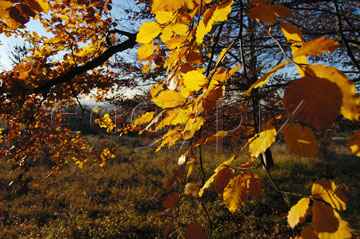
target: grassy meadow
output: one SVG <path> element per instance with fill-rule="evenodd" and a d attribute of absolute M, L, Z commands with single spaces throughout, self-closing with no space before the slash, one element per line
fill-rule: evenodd
<path fill-rule="evenodd" d="M 152 142 L 130 137 L 89 136 L 89 141 L 95 144 L 95 148 L 112 147 L 116 148 L 116 157 L 100 168 L 90 163 L 80 169 L 75 165 L 68 165 L 62 174 L 48 176 L 49 166 L 43 165 L 32 168 L 25 178 L 28 182 L 25 187 L 15 183 L 11 186 L 7 185 L 21 172 L 16 170 L 11 171 L 8 163 L 0 161 L 0 238 L 146 238 L 163 238 L 163 232 L 167 225 L 173 224 L 169 233 L 169 238 L 184 238 L 184 225 L 192 223 L 200 223 L 213 238 L 295 238 L 297 231 L 290 229 L 286 222 L 287 210 L 261 168 L 254 171 L 262 177 L 263 189 L 260 198 L 248 197 L 246 205 L 233 214 L 228 212 L 212 186 L 205 193 L 202 201 L 198 198 L 189 198 L 184 195 L 184 185 L 177 185 L 175 189 L 181 196 L 180 206 L 171 210 L 163 208 L 162 200 L 166 194 L 162 184 L 165 180 L 171 178 L 173 170 L 178 168 L 177 161 L 180 154 L 179 147 L 164 149 L 157 154 L 154 147 L 146 148 Z M 285 145 L 279 143 L 272 146 L 273 156 L 276 165 L 271 174 L 281 190 L 307 195 L 311 194 L 312 183 L 321 177 L 333 178 L 349 199 L 347 211 L 341 213 L 342 217 L 349 222 L 354 231 L 354 238 L 360 238 L 360 159 L 350 154 L 344 141 L 334 142 L 328 140 L 321 150 L 319 159 L 298 157 L 289 153 Z M 215 146 L 203 147 L 204 166 L 208 179 L 216 166 L 233 155 L 232 148 L 221 147 L 217 151 Z M 201 183 L 200 166 L 197 164 L 189 180 Z M 288 205 L 294 205 L 300 197 L 285 194 L 285 200 Z M 239 165 L 247 160 L 246 153 L 233 166 Z M 211 219 L 210 223 L 201 203 L 206 207 Z"/>

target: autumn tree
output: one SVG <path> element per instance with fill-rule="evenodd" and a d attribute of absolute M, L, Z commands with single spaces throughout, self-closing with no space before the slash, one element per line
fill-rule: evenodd
<path fill-rule="evenodd" d="M 7 135 L 1 137 L 1 158 L 11 161 L 26 171 L 29 163 L 47 152 L 59 170 L 71 160 L 82 167 L 92 150 L 80 132 L 74 133 L 66 128 L 62 120 L 65 112 L 55 111 L 53 119 L 48 117 L 47 109 L 75 103 L 79 96 L 97 91 L 96 99 L 100 101 L 119 84 L 131 87 L 135 82 L 132 76 L 121 82 L 117 80 L 125 68 L 144 74 L 144 82 L 151 79 L 156 81 L 149 91 L 149 96 L 156 109 L 143 114 L 124 128 L 123 132 L 141 129 L 139 133 L 165 131 L 158 140 L 157 152 L 164 147 L 171 147 L 177 142 L 188 142 L 188 148 L 179 156 L 178 165 L 171 180 L 164 187 L 171 187 L 163 202 L 165 208 L 176 208 L 180 200 L 179 193 L 170 190 L 173 183 L 184 183 L 185 196 L 203 199 L 204 192 L 214 182 L 216 191 L 231 214 L 245 204 L 248 196 L 259 197 L 261 192 L 261 178 L 251 169 L 263 167 L 278 194 L 283 194 L 271 177 L 271 146 L 278 137 L 283 137 L 291 152 L 306 157 L 317 157 L 319 145 L 314 132 L 330 128 L 339 115 L 350 121 L 360 121 L 359 96 L 354 92 L 359 73 L 358 48 L 359 38 L 357 24 L 359 20 L 355 1 L 278 1 L 256 0 L 249 1 L 231 0 L 216 1 L 210 0 L 171 0 L 135 1 L 145 7 L 132 17 L 149 18 L 140 28 L 138 33 L 121 29 L 111 16 L 112 1 L 65 1 L 21 0 L 16 1 L 1 1 L 1 34 L 25 38 L 31 45 L 30 54 L 10 71 L 1 74 L 0 102 L 2 123 L 7 124 Z M 290 227 L 300 226 L 302 238 L 351 238 L 351 228 L 340 216 L 338 211 L 346 209 L 346 197 L 332 181 L 321 179 L 313 184 L 311 195 L 302 197 L 289 211 L 288 220 Z M 217 167 L 213 175 L 207 180 L 203 165 L 202 145 L 217 142 L 226 137 L 234 137 L 241 146 L 234 155 Z M 140 68 L 123 61 L 112 61 L 111 56 L 135 47 L 137 43 L 141 44 L 138 48 L 138 60 L 144 63 Z M 190 238 L 195 235 L 202 239 L 207 236 L 202 226 L 195 222 L 185 227 L 185 235 Z M 52 36 L 40 36 L 24 26 L 29 20 L 38 20 Z M 349 141 L 349 149 L 359 157 L 359 130 Z M 248 162 L 236 168 L 230 165 L 246 150 L 249 156 Z M 111 131 L 115 125 L 106 113 L 103 118 L 98 120 L 99 125 Z M 108 148 L 97 155 L 99 166 L 114 156 Z M 196 164 L 200 167 L 202 178 L 199 182 L 188 181 Z M 225 127 L 219 131 L 217 111 L 224 111 Z M 236 130 L 231 129 L 233 122 L 241 122 Z"/>

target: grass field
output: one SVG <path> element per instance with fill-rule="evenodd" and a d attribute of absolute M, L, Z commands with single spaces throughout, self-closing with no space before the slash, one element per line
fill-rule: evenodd
<path fill-rule="evenodd" d="M 163 230 L 170 221 L 174 222 L 168 238 L 184 238 L 184 225 L 192 223 L 200 223 L 206 230 L 207 234 L 212 233 L 212 238 L 294 238 L 297 232 L 289 228 L 286 221 L 287 211 L 262 169 L 255 170 L 262 177 L 263 189 L 260 198 L 248 198 L 246 205 L 233 214 L 228 212 L 212 186 L 204 194 L 204 204 L 208 211 L 211 219 L 210 224 L 199 198 L 187 198 L 183 192 L 184 185 L 178 185 L 175 189 L 180 193 L 181 201 L 179 208 L 171 210 L 163 208 L 162 203 L 165 193 L 161 183 L 170 178 L 180 153 L 179 149 L 165 149 L 155 155 L 154 148 L 138 148 L 152 143 L 129 137 L 104 137 L 90 136 L 90 142 L 96 143 L 96 147 L 114 147 L 116 151 L 116 158 L 111 160 L 102 168 L 89 164 L 81 170 L 74 165 L 69 165 L 61 175 L 46 177 L 49 167 L 45 165 L 32 168 L 25 179 L 32 177 L 27 188 L 21 188 L 16 183 L 9 188 L 8 183 L 17 176 L 21 171 L 10 171 L 10 164 L 0 161 L 0 238 L 163 238 Z M 272 147 L 276 167 L 272 171 L 272 175 L 281 190 L 309 195 L 312 183 L 321 177 L 333 178 L 349 198 L 347 211 L 342 213 L 342 217 L 349 222 L 354 231 L 354 238 L 359 238 L 360 230 L 360 159 L 350 154 L 344 144 L 340 140 L 338 143 L 328 142 L 326 148 L 321 150 L 319 159 L 297 157 L 289 153 L 285 145 L 277 144 Z M 217 153 L 214 146 L 203 149 L 204 166 L 208 178 L 217 165 L 231 156 L 232 152 L 223 147 Z M 198 164 L 191 177 L 192 181 L 202 182 Z M 285 194 L 285 200 L 288 205 L 294 205 L 299 198 Z M 245 153 L 234 165 L 238 165 L 246 160 Z"/>

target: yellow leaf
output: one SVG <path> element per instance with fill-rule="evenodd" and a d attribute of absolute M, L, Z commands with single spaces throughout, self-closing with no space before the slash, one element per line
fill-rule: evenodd
<path fill-rule="evenodd" d="M 176 34 L 179 35 L 186 35 L 188 31 L 188 26 L 186 24 L 178 23 L 173 23 L 171 26 L 172 31 Z"/>
<path fill-rule="evenodd" d="M 165 42 L 165 44 L 167 48 L 172 50 L 173 49 L 181 47 L 186 42 L 187 38 L 187 36 L 185 35 L 179 35 L 181 36 L 177 36 L 173 37 L 169 40 Z"/>
<path fill-rule="evenodd" d="M 144 114 L 143 114 L 138 118 L 134 120 L 134 125 L 139 125 L 150 122 L 152 119 L 155 113 L 156 112 L 148 112 Z"/>
<path fill-rule="evenodd" d="M 355 155 L 360 157 L 360 130 L 358 130 L 350 139 L 348 145 L 349 149 L 350 147 L 351 152 L 355 154 Z"/>
<path fill-rule="evenodd" d="M 152 63 L 150 62 L 146 63 L 142 68 L 142 74 L 144 74 L 150 71 L 151 67 L 152 67 Z"/>
<path fill-rule="evenodd" d="M 267 148 L 268 148 L 275 142 L 276 136 L 276 131 L 275 127 L 271 126 L 270 128 L 265 130 L 261 132 L 259 136 L 249 144 L 249 152 L 251 157 L 255 157 L 256 158 L 261 154 L 265 152 Z"/>
<path fill-rule="evenodd" d="M 212 18 L 213 21 L 218 22 L 222 22 L 227 20 L 230 13 L 232 9 L 233 1 L 234 0 L 227 1 L 229 0 L 225 1 L 221 4 L 216 6 L 216 8 L 214 11 Z"/>
<path fill-rule="evenodd" d="M 312 56 L 322 54 L 325 52 L 329 52 L 330 53 L 339 47 L 341 45 L 336 41 L 325 37 L 321 37 L 310 41 L 306 43 L 298 50 L 296 52 L 293 57 L 304 56 Z"/>
<path fill-rule="evenodd" d="M 155 17 L 155 18 L 159 24 L 166 24 L 172 21 L 174 17 L 174 12 L 170 11 L 157 11 Z"/>
<path fill-rule="evenodd" d="M 338 210 L 346 210 L 346 203 L 348 199 L 347 198 L 343 193 L 335 184 L 333 181 L 329 181 L 325 179 L 320 179 L 313 184 L 312 189 L 312 195 L 316 198 L 322 199 L 323 200 L 328 203 L 334 208 Z"/>
<path fill-rule="evenodd" d="M 185 195 L 191 197 L 195 197 L 199 190 L 199 187 L 197 183 L 195 182 L 190 182 L 186 184 L 185 187 L 184 191 Z"/>
<path fill-rule="evenodd" d="M 289 62 L 287 61 L 286 61 L 279 64 L 272 69 L 263 76 L 258 80 L 244 93 L 245 95 L 249 94 L 252 90 L 257 88 L 265 84 L 274 73 L 278 70 L 284 67 Z"/>
<path fill-rule="evenodd" d="M 205 144 L 211 144 L 211 143 L 216 141 L 217 142 L 221 140 L 229 134 L 225 131 L 220 131 L 210 136 L 206 139 Z"/>
<path fill-rule="evenodd" d="M 182 105 L 185 103 L 185 99 L 179 92 L 172 90 L 165 90 L 167 91 L 162 91 L 159 95 L 153 98 L 152 99 L 153 102 L 158 106 L 162 108 L 173 108 L 177 106 Z"/>
<path fill-rule="evenodd" d="M 286 22 L 281 22 L 283 23 L 280 23 L 281 30 L 283 31 L 284 35 L 288 42 L 293 43 L 302 42 L 302 34 L 300 30 L 294 25 L 290 23 Z"/>
<path fill-rule="evenodd" d="M 303 223 L 310 212 L 310 206 L 309 208 L 310 199 L 308 198 L 302 198 L 293 206 L 291 208 L 288 214 L 287 219 L 288 223 L 291 228 L 293 228 L 299 223 Z"/>
<path fill-rule="evenodd" d="M 136 41 L 140 43 L 147 44 L 154 40 L 160 33 L 161 32 L 161 28 L 159 24 L 155 22 L 146 22 L 142 24 L 137 35 L 136 40 Z"/>
<path fill-rule="evenodd" d="M 154 43 L 151 41 L 150 43 L 142 45 L 138 48 L 138 60 L 141 61 L 145 60 L 149 57 L 151 56 L 155 49 Z"/>
<path fill-rule="evenodd" d="M 200 225 L 196 223 L 192 224 L 190 224 L 185 227 L 185 239 L 206 239 L 207 237 L 207 236 L 203 227 Z"/>
<path fill-rule="evenodd" d="M 171 25 L 167 25 L 166 27 L 162 29 L 161 34 L 161 36 L 160 37 L 163 42 L 167 42 L 167 41 L 171 40 L 171 39 L 173 35 L 173 31 Z"/>
<path fill-rule="evenodd" d="M 154 98 L 163 88 L 163 84 L 162 82 L 158 82 L 156 83 L 151 86 L 150 93 L 152 98 Z"/>
<path fill-rule="evenodd" d="M 223 194 L 223 199 L 226 206 L 231 213 L 233 213 L 239 208 L 244 205 L 246 201 L 247 195 L 246 189 L 243 187 L 242 182 L 242 175 L 238 175 L 233 178 L 230 181 L 225 188 Z"/>
<path fill-rule="evenodd" d="M 340 112 L 346 119 L 353 120 L 360 120 L 360 100 L 359 96 L 355 92 L 355 84 L 350 80 L 347 77 L 344 73 L 337 69 L 332 67 L 328 67 L 323 65 L 309 65 L 306 67 L 306 71 L 308 74 L 312 74 L 319 78 L 324 78 L 336 84 L 339 88 L 341 92 L 342 98 L 342 103 L 341 107 Z M 329 91 L 328 95 L 329 94 L 335 94 L 335 92 Z"/>
<path fill-rule="evenodd" d="M 50 8 L 49 4 L 47 0 L 26 0 L 26 1 L 30 6 L 33 9 L 37 10 L 39 12 L 41 11 L 45 13 L 46 15 L 50 9 Z M 37 4 L 38 6 L 35 5 Z M 41 9 L 38 8 L 40 7 Z"/>
<path fill-rule="evenodd" d="M 217 173 L 215 177 L 214 186 L 215 184 L 215 191 L 219 194 L 217 195 L 222 196 L 225 188 L 231 179 L 235 177 L 236 176 L 235 172 L 232 168 L 228 167 L 225 167 Z"/>
<path fill-rule="evenodd" d="M 318 235 L 319 239 L 348 239 L 352 238 L 351 229 L 346 221 L 344 221 L 336 211 L 328 205 L 322 202 L 314 201 L 312 208 L 312 222 L 314 229 L 315 233 Z"/>
<path fill-rule="evenodd" d="M 180 202 L 180 198 L 177 192 L 174 192 L 167 194 L 163 201 L 163 204 L 164 208 L 171 209 L 171 208 L 175 208 L 178 204 Z"/>
<path fill-rule="evenodd" d="M 155 14 L 159 11 L 176 11 L 182 7 L 185 4 L 186 0 L 175 0 L 177 1 L 171 0 L 153 0 L 151 11 L 151 13 Z"/>
<path fill-rule="evenodd" d="M 284 139 L 290 151 L 298 155 L 306 157 L 317 157 L 319 145 L 312 131 L 308 127 L 300 125 L 301 124 L 293 124 L 287 123 L 281 130 L 281 131 L 284 135 Z"/>
<path fill-rule="evenodd" d="M 287 87 L 282 101 L 287 109 L 295 119 L 308 123 L 317 129 L 326 129 L 334 122 L 339 114 L 342 101 L 341 97 L 342 97 L 340 89 L 337 85 L 326 79 L 307 76 L 308 77 L 295 80 L 290 84 Z"/>
<path fill-rule="evenodd" d="M 192 70 L 194 71 L 190 71 L 184 74 L 183 75 L 183 83 L 186 88 L 191 91 L 197 91 L 201 89 L 207 82 L 207 80 L 205 76 L 198 70 Z"/>
<path fill-rule="evenodd" d="M 229 1 L 226 1 L 220 5 L 216 5 L 206 10 L 203 16 L 203 18 L 200 22 L 197 29 L 196 34 L 196 42 L 200 44 L 203 40 L 204 36 L 211 30 L 213 25 L 218 22 L 226 21 L 230 13 L 232 8 L 231 7 L 233 3 L 233 0 Z"/>

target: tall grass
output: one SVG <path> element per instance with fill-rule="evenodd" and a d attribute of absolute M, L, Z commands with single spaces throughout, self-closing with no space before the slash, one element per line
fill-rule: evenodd
<path fill-rule="evenodd" d="M 203 203 L 210 216 L 211 221 L 209 221 L 200 199 L 186 197 L 183 192 L 184 185 L 177 185 L 175 189 L 181 196 L 180 206 L 172 210 L 163 209 L 162 200 L 167 193 L 161 184 L 171 177 L 173 169 L 177 168 L 177 159 L 184 148 L 179 145 L 171 149 L 166 149 L 154 154 L 154 147 L 148 147 L 152 141 L 129 137 L 90 136 L 89 141 L 95 144 L 95 149 L 100 151 L 104 147 L 113 147 L 116 152 L 116 158 L 111 160 L 102 168 L 89 164 L 81 170 L 74 165 L 69 165 L 61 175 L 47 177 L 49 167 L 45 165 L 32 168 L 25 179 L 29 178 L 27 186 L 15 183 L 11 186 L 7 186 L 21 171 L 10 171 L 10 164 L 0 161 L 0 238 L 162 238 L 164 228 L 167 223 L 175 219 L 169 238 L 183 238 L 185 225 L 196 222 L 204 226 L 208 234 L 212 231 L 212 238 L 288 238 L 296 236 L 296 232 L 290 229 L 286 222 L 287 209 L 283 204 L 278 193 L 274 189 L 261 168 L 255 171 L 262 177 L 263 191 L 259 198 L 248 198 L 246 205 L 233 214 L 228 212 L 212 186 L 204 192 Z M 276 167 L 270 172 L 281 190 L 307 195 L 311 194 L 311 184 L 320 177 L 333 178 L 349 198 L 348 209 L 342 215 L 351 225 L 358 236 L 360 227 L 360 186 L 359 159 L 351 155 L 344 145 L 330 142 L 326 148 L 322 149 L 319 159 L 298 157 L 289 153 L 285 145 L 277 144 L 272 147 Z M 229 158 L 233 153 L 224 146 L 217 149 L 213 146 L 203 147 L 203 165 L 208 178 L 217 165 Z M 202 176 L 198 162 L 190 180 L 201 183 Z M 300 198 L 285 194 L 286 205 L 293 205 Z M 239 165 L 247 160 L 246 153 L 235 162 L 234 166 Z"/>

